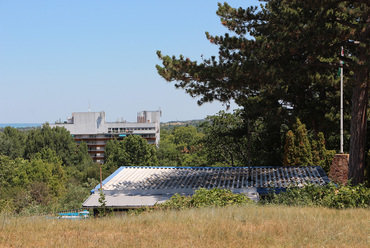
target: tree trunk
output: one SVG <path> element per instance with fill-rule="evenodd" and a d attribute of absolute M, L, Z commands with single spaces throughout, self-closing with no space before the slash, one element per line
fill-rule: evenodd
<path fill-rule="evenodd" d="M 365 160 L 366 148 L 367 116 L 367 108 L 369 100 L 369 90 L 370 86 L 367 70 L 355 73 L 355 79 L 356 83 L 353 89 L 352 101 L 352 105 L 350 139 L 350 151 L 349 164 L 348 179 L 351 179 L 351 183 L 355 185 L 364 182 Z"/>

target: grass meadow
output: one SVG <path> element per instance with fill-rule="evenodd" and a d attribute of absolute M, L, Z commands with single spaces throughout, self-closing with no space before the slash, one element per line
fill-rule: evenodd
<path fill-rule="evenodd" d="M 177 211 L 157 211 L 136 215 L 124 215 L 99 219 L 93 218 L 82 220 L 67 220 L 42 217 L 10 217 L 5 215 L 1 215 L 0 238 L 0 247 L 142 247 L 370 247 L 370 209 L 355 209 L 339 210 L 323 208 L 275 206 L 254 206 L 231 206 L 223 208 L 208 208 Z"/>

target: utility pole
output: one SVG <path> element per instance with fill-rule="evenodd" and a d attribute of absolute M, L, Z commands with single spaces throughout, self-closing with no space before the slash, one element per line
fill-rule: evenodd
<path fill-rule="evenodd" d="M 341 77 L 340 94 L 340 154 L 341 154 L 345 153 L 343 151 L 343 63 L 342 59 L 340 63 L 341 65 Z M 342 46 L 341 49 L 341 56 L 344 56 L 344 51 Z"/>
<path fill-rule="evenodd" d="M 100 163 L 100 189 L 103 190 L 102 185 L 102 167 Z"/>

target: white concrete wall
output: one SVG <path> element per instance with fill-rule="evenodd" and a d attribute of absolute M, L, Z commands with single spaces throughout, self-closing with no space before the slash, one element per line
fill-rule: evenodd
<path fill-rule="evenodd" d="M 143 111 L 138 114 L 145 116 L 145 122 L 141 123 L 131 122 L 106 122 L 105 117 L 105 112 L 103 111 L 101 112 L 77 112 L 72 114 L 72 123 L 52 124 L 50 125 L 52 128 L 57 126 L 61 127 L 65 127 L 72 135 L 95 134 L 99 134 L 108 133 L 108 128 L 120 128 L 133 129 L 154 128 L 154 130 L 132 130 L 132 134 L 155 134 L 156 140 L 156 145 L 158 145 L 160 137 L 160 111 Z"/>

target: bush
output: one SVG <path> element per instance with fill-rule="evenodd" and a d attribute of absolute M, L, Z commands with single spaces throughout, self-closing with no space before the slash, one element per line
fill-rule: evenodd
<path fill-rule="evenodd" d="M 246 196 L 242 194 L 234 194 L 229 190 L 216 188 L 209 190 L 202 188 L 194 192 L 196 193 L 192 196 L 185 196 L 177 194 L 173 195 L 170 200 L 164 203 L 157 205 L 158 208 L 163 209 L 174 209 L 197 208 L 213 206 L 221 207 L 229 205 L 236 205 L 245 204 L 253 202 Z"/>
<path fill-rule="evenodd" d="M 238 205 L 255 203 L 244 194 L 235 194 L 230 191 L 231 190 L 215 188 L 209 190 L 202 188 L 194 192 L 196 193 L 192 196 L 186 196 L 178 194 L 173 195 L 170 200 L 160 204 L 156 204 L 153 208 L 145 207 L 140 208 L 133 211 L 130 213 L 138 214 L 155 210 L 164 210 L 173 209 L 177 210 L 193 208 L 212 207 L 222 207 L 230 205 Z"/>
<path fill-rule="evenodd" d="M 353 208 L 357 207 L 368 208 L 370 207 L 370 188 L 365 187 L 364 185 L 350 186 L 342 186 L 344 185 L 337 186 L 333 183 L 330 183 L 323 186 L 312 185 L 308 185 L 302 188 L 293 187 L 286 190 L 288 191 L 277 194 L 271 194 L 264 199 L 260 204 L 279 204 L 297 206 L 320 206 L 340 209 L 347 208 Z"/>

